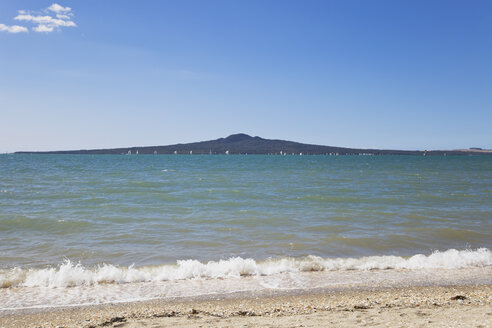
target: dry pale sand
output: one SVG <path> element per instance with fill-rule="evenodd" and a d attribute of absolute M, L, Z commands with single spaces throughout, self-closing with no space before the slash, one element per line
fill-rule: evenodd
<path fill-rule="evenodd" d="M 233 295 L 183 300 L 163 300 L 143 302 L 80 307 L 7 312 L 0 313 L 0 327 L 202 327 L 360 327 L 364 326 L 385 327 L 492 327 L 492 285 L 435 287 L 414 287 L 368 290 L 321 290 L 284 295 L 263 296 L 247 295 Z"/>

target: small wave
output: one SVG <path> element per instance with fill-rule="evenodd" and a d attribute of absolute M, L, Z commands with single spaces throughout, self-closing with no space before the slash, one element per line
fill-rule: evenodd
<path fill-rule="evenodd" d="M 492 265 L 492 253 L 487 247 L 474 250 L 458 250 L 452 249 L 442 252 L 436 251 L 429 255 L 418 254 L 407 258 L 398 256 L 372 256 L 357 258 L 323 258 L 315 256 L 309 256 L 302 258 L 284 258 L 261 261 L 236 257 L 227 260 L 211 261 L 204 263 L 194 260 L 179 260 L 175 265 L 167 265 L 140 267 L 131 266 L 125 267 L 105 264 L 92 268 L 87 268 L 78 263 L 67 260 L 56 268 L 36 269 L 27 269 L 17 268 L 0 270 L 0 288 L 15 287 L 61 287 L 86 286 L 101 284 L 119 284 L 137 282 L 166 281 L 207 278 L 212 279 L 229 278 L 247 276 L 265 276 L 293 272 L 324 271 L 404 269 L 414 270 L 423 269 L 457 269 L 471 267 L 483 267 Z"/>

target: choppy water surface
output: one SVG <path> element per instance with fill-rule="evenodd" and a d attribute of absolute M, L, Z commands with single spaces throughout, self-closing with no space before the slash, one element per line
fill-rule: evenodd
<path fill-rule="evenodd" d="M 484 267 L 492 266 L 492 156 L 419 157 L 415 156 L 306 156 L 146 155 L 120 156 L 98 155 L 0 155 L 0 285 L 3 289 L 24 288 L 90 286 L 107 282 L 166 281 L 177 279 L 275 275 L 290 272 L 393 268 L 414 269 Z M 415 260 L 409 262 L 414 254 L 425 254 Z M 23 306 L 14 300 L 10 307 Z M 354 261 L 361 261 L 354 269 Z"/>

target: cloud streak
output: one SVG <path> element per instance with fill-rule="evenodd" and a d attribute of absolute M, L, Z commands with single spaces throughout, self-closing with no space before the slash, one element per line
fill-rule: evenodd
<path fill-rule="evenodd" d="M 63 27 L 77 27 L 76 23 L 72 19 L 73 15 L 72 8 L 68 7 L 64 7 L 54 2 L 53 4 L 41 12 L 31 12 L 24 10 L 19 10 L 18 15 L 13 18 L 14 20 L 33 24 L 32 30 L 36 32 L 41 32 L 48 33 L 59 30 Z M 16 25 L 8 26 L 0 23 L 0 31 L 12 33 L 28 32 L 28 27 Z"/>
<path fill-rule="evenodd" d="M 0 32 L 4 32 L 16 34 L 17 33 L 28 32 L 28 29 L 25 27 L 17 25 L 8 26 L 4 24 L 0 24 Z"/>
<path fill-rule="evenodd" d="M 31 22 L 39 25 L 33 28 L 34 30 L 38 27 L 42 27 L 54 29 L 54 28 L 65 27 L 74 27 L 77 25 L 73 21 L 64 19 L 54 18 L 50 16 L 35 16 L 28 14 L 22 14 L 15 17 L 14 20 Z"/>
<path fill-rule="evenodd" d="M 54 3 L 49 7 L 47 9 L 56 13 L 67 13 L 71 12 L 71 8 L 69 7 L 64 7 L 56 3 Z"/>

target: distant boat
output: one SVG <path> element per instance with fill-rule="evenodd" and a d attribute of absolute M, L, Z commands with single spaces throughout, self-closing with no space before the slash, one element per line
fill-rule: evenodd
<path fill-rule="evenodd" d="M 191 149 L 189 153 L 190 153 L 190 154 L 191 156 L 193 152 L 192 151 Z"/>
<path fill-rule="evenodd" d="M 158 154 L 157 153 L 157 151 L 154 151 L 154 155 Z"/>
<path fill-rule="evenodd" d="M 229 155 L 229 150 L 226 150 L 225 153 L 227 155 Z"/>
<path fill-rule="evenodd" d="M 127 155 L 131 155 L 131 150 L 128 150 Z"/>
<path fill-rule="evenodd" d="M 174 154 L 177 154 L 177 151 L 175 149 Z"/>
<path fill-rule="evenodd" d="M 136 154 L 137 156 L 139 154 L 137 149 Z"/>

